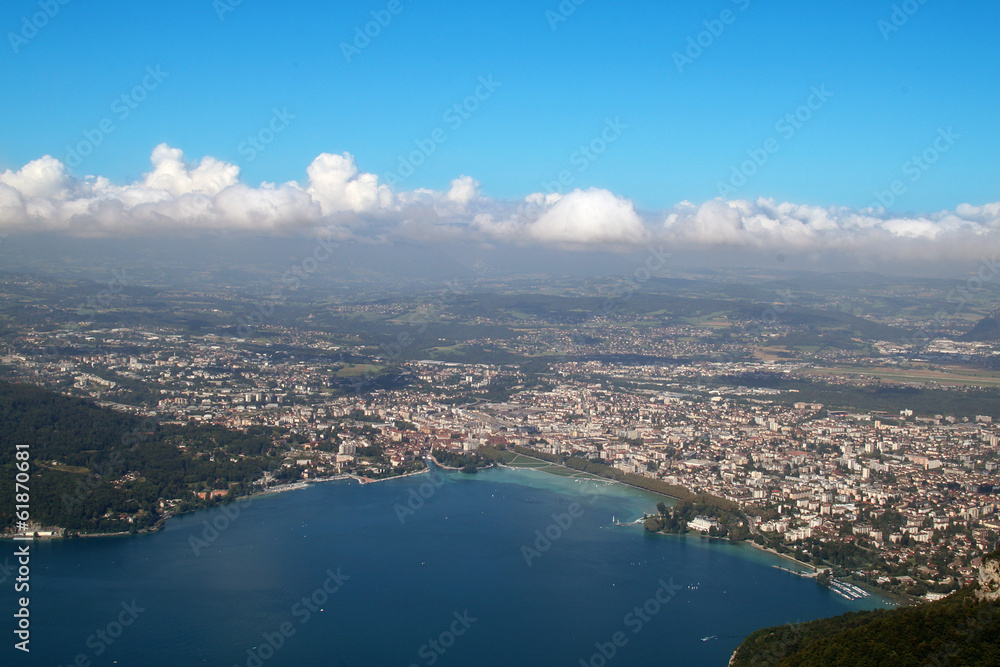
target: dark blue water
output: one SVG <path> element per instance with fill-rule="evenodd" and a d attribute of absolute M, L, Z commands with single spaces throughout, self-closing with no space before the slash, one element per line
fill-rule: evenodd
<path fill-rule="evenodd" d="M 626 521 L 654 508 L 657 497 L 618 485 L 576 482 L 532 471 L 492 470 L 471 476 L 448 472 L 435 487 L 426 475 L 362 486 L 344 481 L 253 499 L 230 521 L 217 509 L 172 519 L 164 531 L 146 536 L 37 543 L 33 548 L 31 604 L 33 627 L 30 659 L 5 645 L 6 664 L 175 666 L 180 665 L 477 665 L 724 665 L 743 636 L 762 626 L 810 619 L 883 604 L 869 597 L 866 604 L 850 603 L 814 583 L 771 567 L 782 561 L 745 545 L 647 534 L 639 527 L 611 527 L 612 516 Z M 14 611 L 10 580 L 2 585 L 4 608 Z M 422 490 L 428 497 L 421 506 L 410 493 Z M 206 532 L 206 521 L 223 529 Z M 0 549 L 14 551 L 13 543 L 3 542 Z"/>

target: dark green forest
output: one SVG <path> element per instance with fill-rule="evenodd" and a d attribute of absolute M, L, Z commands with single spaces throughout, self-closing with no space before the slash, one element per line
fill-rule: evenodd
<path fill-rule="evenodd" d="M 974 595 L 975 587 L 969 586 L 944 599 L 918 606 L 887 610 L 855 612 L 802 624 L 766 628 L 749 635 L 738 648 L 731 664 L 735 667 L 879 667 L 887 665 L 898 667 L 937 665 L 986 667 L 1000 665 L 1000 603 L 980 601 Z M 987 558 L 1000 558 L 1000 552 L 995 552 Z"/>
<path fill-rule="evenodd" d="M 664 532 L 672 534 L 684 534 L 691 530 L 687 524 L 698 516 L 705 516 L 717 519 L 719 523 L 719 529 L 713 528 L 708 532 L 711 537 L 726 537 L 733 541 L 746 540 L 750 533 L 746 518 L 741 510 L 733 508 L 724 508 L 717 503 L 707 502 L 703 497 L 692 500 L 682 500 L 673 507 L 668 507 L 662 502 L 657 505 L 658 514 L 645 518 L 644 527 L 649 532 Z"/>
<path fill-rule="evenodd" d="M 0 383 L 0 532 L 9 528 L 14 518 L 15 445 L 28 443 L 30 455 L 30 520 L 45 526 L 59 526 L 73 533 L 135 531 L 153 527 L 163 516 L 169 500 L 179 500 L 178 511 L 211 504 L 195 497 L 195 491 L 226 488 L 232 497 L 246 493 L 263 470 L 277 469 L 282 459 L 272 449 L 273 432 L 259 427 L 242 432 L 211 425 L 162 425 L 152 420 L 108 410 L 82 399 L 66 397 L 31 385 Z"/>

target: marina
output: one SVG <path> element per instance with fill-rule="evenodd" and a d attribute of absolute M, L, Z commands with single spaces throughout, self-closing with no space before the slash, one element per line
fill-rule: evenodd
<path fill-rule="evenodd" d="M 846 582 L 835 580 L 831 580 L 830 587 L 834 592 L 848 600 L 858 600 L 869 596 L 869 593 L 857 586 Z"/>

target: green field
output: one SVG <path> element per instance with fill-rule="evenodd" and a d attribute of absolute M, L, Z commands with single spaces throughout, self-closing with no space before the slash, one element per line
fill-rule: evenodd
<path fill-rule="evenodd" d="M 336 372 L 337 377 L 351 377 L 360 375 L 373 374 L 380 372 L 384 368 L 383 366 L 368 364 L 348 364 Z"/>
<path fill-rule="evenodd" d="M 944 385 L 991 387 L 1000 386 L 1000 373 L 979 370 L 952 368 L 939 369 L 868 367 L 857 367 L 843 366 L 842 367 L 816 368 L 806 372 L 807 374 L 820 376 L 825 375 L 868 376 L 879 379 L 900 382 L 932 382 Z"/>
<path fill-rule="evenodd" d="M 518 453 L 515 457 L 505 464 L 511 467 L 532 469 L 554 475 L 572 479 L 591 480 L 601 481 L 609 484 L 611 481 L 605 478 L 595 475 L 575 470 L 559 464 L 552 463 Z"/>

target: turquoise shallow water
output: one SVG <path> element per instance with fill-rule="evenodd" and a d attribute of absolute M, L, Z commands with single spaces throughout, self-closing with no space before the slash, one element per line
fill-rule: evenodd
<path fill-rule="evenodd" d="M 573 481 L 530 470 L 488 470 L 475 475 L 448 473 L 418 476 L 361 486 L 353 482 L 335 482 L 250 500 L 230 519 L 219 508 L 171 519 L 162 532 L 146 536 L 39 543 L 33 547 L 31 606 L 33 629 L 30 658 L 5 646 L 11 664 L 69 665 L 80 659 L 95 665 L 382 665 L 724 665 L 743 636 L 762 626 L 810 619 L 886 604 L 873 598 L 852 604 L 812 581 L 775 569 L 783 560 L 749 547 L 705 539 L 645 534 L 641 527 L 612 527 L 612 517 L 628 521 L 654 509 L 659 497 L 620 485 Z M 15 609 L 9 581 L 3 588 L 4 607 Z"/>

